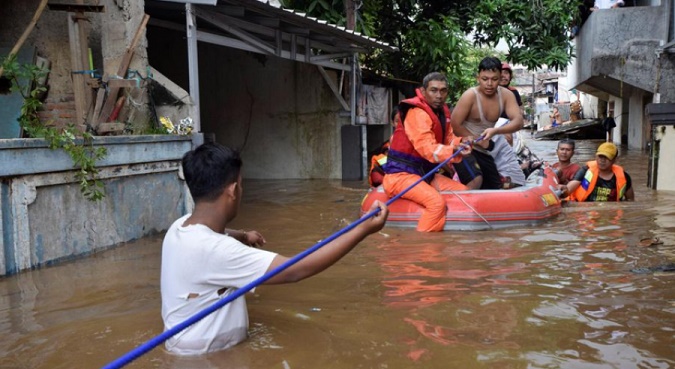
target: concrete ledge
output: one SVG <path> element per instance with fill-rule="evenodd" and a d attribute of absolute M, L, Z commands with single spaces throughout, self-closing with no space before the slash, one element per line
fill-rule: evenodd
<path fill-rule="evenodd" d="M 184 153 L 191 149 L 194 137 L 174 136 L 120 136 L 96 139 L 95 145 L 102 145 L 108 149 L 109 155 L 99 168 L 99 177 L 104 184 L 105 198 L 98 202 L 87 201 L 81 194 L 70 157 L 61 150 L 50 150 L 43 140 L 28 139 L 12 140 L 0 140 L 0 158 L 2 174 L 0 181 L 0 276 L 83 256 L 121 243 L 166 230 L 175 219 L 186 213 L 191 206 L 188 189 L 179 175 L 180 161 Z"/>
<path fill-rule="evenodd" d="M 168 160 L 180 160 L 183 154 L 192 148 L 191 136 L 161 135 L 143 135 L 141 136 L 122 136 L 96 137 L 93 142 L 94 146 L 106 147 L 108 155 L 96 164 L 100 167 L 139 163 L 156 162 Z M 73 170 L 72 158 L 61 149 L 51 150 L 44 139 L 0 139 L 0 177 L 8 177 L 20 175 L 43 173 Z"/>
<path fill-rule="evenodd" d="M 645 112 L 649 120 L 652 125 L 675 125 L 675 103 L 651 103 L 646 105 Z"/>

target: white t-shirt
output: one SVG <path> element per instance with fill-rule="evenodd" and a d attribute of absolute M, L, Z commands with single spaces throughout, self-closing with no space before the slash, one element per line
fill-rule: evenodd
<path fill-rule="evenodd" d="M 276 254 L 244 245 L 230 236 L 218 233 L 201 224 L 182 227 L 189 214 L 174 222 L 165 235 L 162 250 L 161 280 L 162 316 L 166 330 L 170 329 L 249 283 L 264 275 Z M 166 348 L 171 352 L 182 355 L 196 355 L 228 348 L 246 339 L 248 332 L 248 317 L 245 297 L 241 296 L 170 338 L 166 342 Z M 228 288 L 222 295 L 218 295 L 218 289 Z"/>
<path fill-rule="evenodd" d="M 520 185 L 524 185 L 526 181 L 526 178 L 518 162 L 516 154 L 513 151 L 507 140 L 501 135 L 496 135 L 491 138 L 494 142 L 494 148 L 490 153 L 494 159 L 495 163 L 500 175 L 506 177 L 506 176 L 511 177 L 511 182 Z"/>

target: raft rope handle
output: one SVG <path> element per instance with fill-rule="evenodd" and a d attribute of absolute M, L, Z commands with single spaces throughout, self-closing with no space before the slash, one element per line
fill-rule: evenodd
<path fill-rule="evenodd" d="M 140 345 L 117 359 L 105 365 L 102 369 L 117 369 L 123 367 L 173 336 L 199 321 L 234 300 L 242 296 L 247 292 L 263 283 L 335 239 L 344 234 L 375 215 L 380 212 L 379 208 L 366 214 L 337 232 L 311 247 L 296 255 L 264 275 L 235 291 L 231 294 L 199 312 L 191 317 Z M 385 203 L 388 206 L 418 184 L 439 170 L 462 151 L 467 146 L 467 143 L 461 143 L 459 149 L 448 158 L 418 180 Z M 470 145 L 483 139 L 483 135 L 468 144 Z"/>
<path fill-rule="evenodd" d="M 486 223 L 491 230 L 495 230 L 494 229 L 487 219 L 481 215 L 478 211 L 464 200 L 461 195 L 456 192 L 458 191 L 451 190 L 451 189 L 447 191 L 460 198 L 458 199 L 471 210 Z"/>

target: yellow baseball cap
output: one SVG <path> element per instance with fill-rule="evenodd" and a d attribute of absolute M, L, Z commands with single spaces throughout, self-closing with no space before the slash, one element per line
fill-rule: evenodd
<path fill-rule="evenodd" d="M 597 150 L 596 155 L 601 155 L 606 157 L 610 160 L 613 160 L 617 155 L 618 151 L 617 146 L 610 142 L 605 142 L 599 146 Z"/>

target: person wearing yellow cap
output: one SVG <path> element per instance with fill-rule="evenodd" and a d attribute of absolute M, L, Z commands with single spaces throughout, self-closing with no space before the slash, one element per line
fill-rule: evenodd
<path fill-rule="evenodd" d="M 623 169 L 621 166 L 615 164 L 618 153 L 617 147 L 612 142 L 605 142 L 599 146 L 596 155 L 596 159 L 587 163 L 577 172 L 572 180 L 566 185 L 560 185 L 564 196 L 570 195 L 570 200 L 582 202 L 587 201 L 634 201 L 634 193 L 631 178 Z"/>

